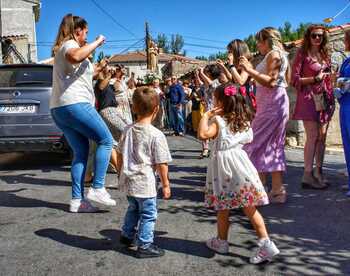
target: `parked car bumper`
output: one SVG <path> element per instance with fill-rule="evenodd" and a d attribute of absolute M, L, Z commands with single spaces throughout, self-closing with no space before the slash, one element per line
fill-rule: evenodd
<path fill-rule="evenodd" d="M 35 151 L 52 152 L 66 152 L 70 149 L 63 137 L 19 137 L 21 138 L 15 137 L 7 137 L 5 138 L 0 138 L 0 152 L 31 152 Z"/>

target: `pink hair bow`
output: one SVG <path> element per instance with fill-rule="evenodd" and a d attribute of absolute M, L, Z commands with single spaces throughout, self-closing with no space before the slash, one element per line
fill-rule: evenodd
<path fill-rule="evenodd" d="M 232 86 L 227 86 L 224 90 L 224 94 L 227 96 L 232 96 L 236 95 L 238 91 L 236 87 L 231 85 Z"/>

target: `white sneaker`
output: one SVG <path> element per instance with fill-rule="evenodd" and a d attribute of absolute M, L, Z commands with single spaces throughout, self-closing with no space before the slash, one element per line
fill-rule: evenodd
<path fill-rule="evenodd" d="M 276 246 L 273 241 L 269 240 L 270 239 L 266 239 L 263 241 L 258 243 L 259 247 L 250 259 L 250 263 L 254 264 L 258 264 L 263 262 L 266 261 L 272 261 L 272 258 L 280 253 L 279 249 Z"/>
<path fill-rule="evenodd" d="M 227 254 L 229 251 L 229 246 L 227 241 L 226 240 L 222 240 L 218 238 L 214 237 L 216 238 L 212 238 L 206 241 L 206 246 L 212 250 L 222 254 Z"/>
<path fill-rule="evenodd" d="M 70 202 L 70 212 L 75 213 L 94 213 L 99 211 L 99 209 L 98 208 L 93 206 L 88 200 L 82 199 L 84 200 L 78 199 L 72 199 Z"/>
<path fill-rule="evenodd" d="M 87 197 L 89 200 L 93 201 L 109 206 L 116 206 L 116 201 L 112 199 L 110 195 L 106 190 L 104 187 L 98 189 L 90 188 L 88 192 Z"/>

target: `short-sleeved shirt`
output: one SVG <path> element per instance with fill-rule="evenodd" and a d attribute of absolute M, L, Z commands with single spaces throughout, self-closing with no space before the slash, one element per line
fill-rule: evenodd
<path fill-rule="evenodd" d="M 95 99 L 92 81 L 93 81 L 93 66 L 90 61 L 86 59 L 80 63 L 76 64 L 71 64 L 66 58 L 66 53 L 71 49 L 80 47 L 78 43 L 74 40 L 67 40 L 60 48 L 55 56 L 53 70 L 53 85 L 50 103 L 50 108 L 52 108 L 79 103 L 88 103 L 95 104 Z"/>
<path fill-rule="evenodd" d="M 212 82 L 206 90 L 204 94 L 204 98 L 206 103 L 206 111 L 211 110 L 213 107 L 213 102 L 215 89 L 219 86 L 220 86 L 220 83 L 218 79 L 216 79 L 212 81 Z"/>
<path fill-rule="evenodd" d="M 165 135 L 151 124 L 144 124 L 136 123 L 127 127 L 124 131 L 117 149 L 123 156 L 123 164 L 120 176 L 119 183 L 120 189 L 125 192 L 130 196 L 142 198 L 151 198 L 157 196 L 156 181 L 154 171 L 154 166 L 157 164 L 170 163 L 172 160 Z"/>

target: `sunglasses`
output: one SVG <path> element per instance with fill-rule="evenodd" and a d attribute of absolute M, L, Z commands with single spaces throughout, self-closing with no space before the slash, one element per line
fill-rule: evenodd
<path fill-rule="evenodd" d="M 323 38 L 323 32 L 322 34 L 320 33 L 312 33 L 311 36 L 312 39 Z"/>

